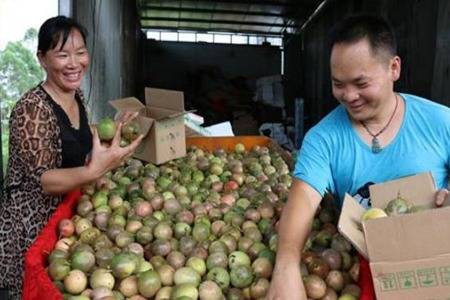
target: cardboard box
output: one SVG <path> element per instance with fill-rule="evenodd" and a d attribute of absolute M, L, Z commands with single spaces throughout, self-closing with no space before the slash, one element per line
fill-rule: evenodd
<path fill-rule="evenodd" d="M 360 224 L 361 216 L 365 211 L 352 196 L 346 195 L 338 225 L 339 230 L 355 247 L 359 252 L 369 260 L 376 294 L 378 300 L 385 300 L 402 299 L 415 300 L 450 299 L 450 207 L 432 209 L 434 205 L 436 189 L 432 176 L 429 172 L 375 185 L 369 187 L 373 207 L 385 208 L 388 201 L 397 197 L 398 192 L 404 198 L 416 205 L 420 205 L 430 208 L 420 212 L 398 216 L 369 220 Z"/>
<path fill-rule="evenodd" d="M 149 162 L 156 164 L 161 164 L 170 160 L 185 156 L 186 152 L 185 130 L 184 123 L 184 97 L 183 92 L 178 91 L 150 88 L 145 88 L 145 105 L 136 98 L 132 97 L 119 99 L 110 101 L 110 103 L 117 111 L 138 111 L 140 115 L 136 118 L 141 125 L 142 131 L 146 136 L 134 153 L 134 157 Z"/>

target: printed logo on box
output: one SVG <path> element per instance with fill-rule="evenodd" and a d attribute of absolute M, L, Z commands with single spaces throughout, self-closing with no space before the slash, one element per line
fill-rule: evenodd
<path fill-rule="evenodd" d="M 450 266 L 445 266 L 447 267 L 443 267 L 439 268 L 440 278 L 441 276 L 441 281 L 442 285 L 450 285 Z M 450 299 L 449 297 L 448 299 Z"/>
<path fill-rule="evenodd" d="M 426 269 L 421 269 L 417 270 L 417 275 L 420 286 L 425 288 L 438 286 L 438 280 L 435 268 L 424 268 Z"/>
<path fill-rule="evenodd" d="M 397 277 L 399 284 L 400 289 L 410 289 L 417 288 L 417 283 L 414 271 L 404 271 L 406 272 L 401 272 L 397 273 Z"/>
<path fill-rule="evenodd" d="M 395 274 L 393 273 L 386 273 L 388 274 L 384 274 L 378 278 L 381 284 L 381 289 L 383 292 L 388 291 L 393 291 L 398 290 L 398 287 Z"/>

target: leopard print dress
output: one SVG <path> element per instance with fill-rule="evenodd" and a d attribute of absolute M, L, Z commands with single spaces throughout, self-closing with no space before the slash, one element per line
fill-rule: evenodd
<path fill-rule="evenodd" d="M 42 87 L 38 85 L 23 96 L 17 103 L 11 114 L 10 121 L 10 127 L 9 158 L 7 176 L 5 180 L 5 189 L 0 207 L 0 287 L 9 288 L 10 299 L 20 299 L 22 286 L 24 257 L 25 253 L 62 199 L 62 196 L 54 196 L 43 193 L 39 178 L 45 171 L 61 167 L 62 163 L 62 140 L 60 134 L 61 130 L 52 100 Z M 81 92 L 77 90 L 77 95 L 83 100 Z"/>

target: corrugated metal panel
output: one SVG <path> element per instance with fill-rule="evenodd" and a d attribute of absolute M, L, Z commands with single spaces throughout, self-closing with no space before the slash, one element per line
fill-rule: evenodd
<path fill-rule="evenodd" d="M 205 13 L 187 12 L 181 12 L 180 14 L 180 18 L 184 18 L 201 19 L 206 19 L 208 20 L 212 18 L 213 16 L 213 14 L 211 13 Z"/>
<path fill-rule="evenodd" d="M 277 34 L 281 35 L 284 29 L 283 23 L 293 22 L 285 16 L 303 16 L 303 20 L 314 10 L 321 0 L 256 0 L 252 1 L 248 0 L 227 0 L 217 1 L 199 0 L 195 1 L 179 0 L 148 0 L 139 2 L 140 14 L 142 18 L 154 18 L 159 20 L 155 23 L 149 23 L 148 20 L 141 19 L 143 26 L 151 26 L 156 29 L 159 23 L 165 26 L 173 26 L 174 20 L 162 20 L 165 18 L 171 19 L 180 18 L 179 27 L 202 28 L 207 27 L 199 20 L 211 20 L 211 24 L 208 27 L 212 30 L 222 30 L 227 29 L 235 31 L 253 31 L 258 34 L 265 32 L 269 34 Z M 228 21 L 232 24 L 223 24 Z"/>

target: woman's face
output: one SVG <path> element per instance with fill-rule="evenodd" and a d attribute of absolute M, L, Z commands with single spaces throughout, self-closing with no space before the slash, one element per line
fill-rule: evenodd
<path fill-rule="evenodd" d="M 64 46 L 61 50 L 62 39 L 62 35 L 56 47 L 47 51 L 45 54 L 37 53 L 42 67 L 46 70 L 47 76 L 47 81 L 56 86 L 63 91 L 66 92 L 74 91 L 80 87 L 83 76 L 89 64 L 89 55 L 81 33 L 74 28 L 70 33 Z"/>

